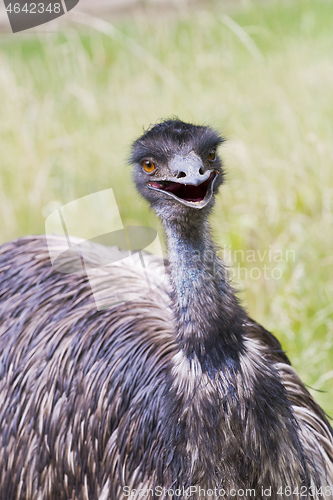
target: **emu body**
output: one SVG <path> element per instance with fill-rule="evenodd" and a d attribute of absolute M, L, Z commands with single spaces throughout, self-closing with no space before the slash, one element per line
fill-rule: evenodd
<path fill-rule="evenodd" d="M 226 269 L 216 254 L 207 219 L 223 177 L 222 165 L 215 151 L 222 139 L 208 127 L 199 127 L 178 121 L 167 121 L 153 127 L 133 144 L 134 178 L 138 189 L 161 218 L 166 232 L 169 252 L 169 279 L 142 298 L 98 312 L 85 273 L 62 274 L 52 269 L 44 237 L 25 238 L 3 245 L 0 252 L 0 499 L 69 499 L 116 500 L 139 497 L 144 493 L 153 498 L 163 498 L 163 488 L 172 489 L 164 498 L 223 498 L 236 498 L 230 491 L 251 490 L 251 498 L 262 499 L 331 498 L 333 494 L 333 433 L 326 417 L 297 376 L 276 338 L 248 316 L 238 302 L 228 280 Z M 108 290 L 129 286 L 140 291 L 142 276 L 120 263 L 110 268 L 103 281 Z M 156 265 L 150 279 L 158 276 L 163 264 L 151 256 Z M 92 245 L 90 260 L 97 261 L 100 247 Z M 55 235 L 53 245 L 66 248 L 66 242 Z M 95 280 L 102 280 L 97 269 Z"/>

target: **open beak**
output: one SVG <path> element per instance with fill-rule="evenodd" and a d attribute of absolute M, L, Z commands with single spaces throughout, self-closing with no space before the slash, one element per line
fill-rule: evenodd
<path fill-rule="evenodd" d="M 203 173 L 203 164 L 201 159 L 192 151 L 187 157 L 176 156 L 169 165 L 171 172 L 175 174 L 174 176 L 160 178 L 149 181 L 146 186 L 156 191 L 161 191 L 185 205 L 191 207 L 200 209 L 206 206 L 213 196 L 213 187 L 218 174 L 217 170 L 209 170 Z"/>
<path fill-rule="evenodd" d="M 196 208 L 202 208 L 208 204 L 213 194 L 213 185 L 218 174 L 214 171 L 210 171 L 207 179 L 198 185 L 190 184 L 185 184 L 184 182 L 178 181 L 164 180 L 152 181 L 148 183 L 148 187 L 157 191 L 162 191 L 179 201 L 188 206 Z"/>

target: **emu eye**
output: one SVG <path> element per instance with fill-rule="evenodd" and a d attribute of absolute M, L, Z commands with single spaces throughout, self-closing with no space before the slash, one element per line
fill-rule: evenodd
<path fill-rule="evenodd" d="M 152 162 L 148 160 L 144 160 L 143 162 L 142 160 L 142 166 L 146 173 L 152 173 L 155 169 L 155 164 Z"/>
<path fill-rule="evenodd" d="M 209 151 L 208 156 L 208 160 L 213 161 L 216 159 L 216 151 L 213 149 Z"/>

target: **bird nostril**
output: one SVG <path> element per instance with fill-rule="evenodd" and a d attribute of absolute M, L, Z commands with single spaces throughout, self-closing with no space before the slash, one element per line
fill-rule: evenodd
<path fill-rule="evenodd" d="M 178 173 L 177 178 L 181 178 L 186 177 L 186 173 L 182 171 Z"/>
<path fill-rule="evenodd" d="M 203 175 L 204 171 L 203 167 L 202 166 L 199 170 L 200 175 Z"/>

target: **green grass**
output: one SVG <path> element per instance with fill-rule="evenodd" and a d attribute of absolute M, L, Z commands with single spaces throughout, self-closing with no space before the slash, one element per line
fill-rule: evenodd
<path fill-rule="evenodd" d="M 236 283 L 251 315 L 278 336 L 302 379 L 311 386 L 324 392 L 314 392 L 316 399 L 333 417 L 333 233 L 332 229 L 333 167 L 333 59 L 333 12 L 331 0 L 289 1 L 250 3 L 248 7 L 228 12 L 223 10 L 221 2 L 205 4 L 205 8 L 193 9 L 180 17 L 143 15 L 117 21 L 114 30 L 103 23 L 97 28 L 108 31 L 108 36 L 94 28 L 72 27 L 60 33 L 33 35 L 1 35 L 0 40 L 0 141 L 1 155 L 0 240 L 4 241 L 27 234 L 44 232 L 45 217 L 56 207 L 82 196 L 110 187 L 114 189 L 124 224 L 143 224 L 158 227 L 155 217 L 135 192 L 126 160 L 129 144 L 150 124 L 163 117 L 178 115 L 181 119 L 210 124 L 223 132 L 228 140 L 222 148 L 228 181 L 221 191 L 212 221 L 216 242 L 224 248 L 226 257 L 238 250 L 233 264 L 242 268 Z"/>

